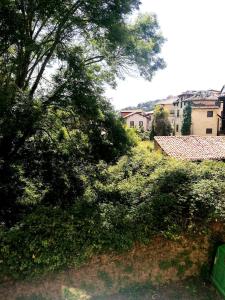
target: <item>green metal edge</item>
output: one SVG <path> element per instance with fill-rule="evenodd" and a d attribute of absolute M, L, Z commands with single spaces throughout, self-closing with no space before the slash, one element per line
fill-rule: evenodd
<path fill-rule="evenodd" d="M 213 283 L 220 293 L 224 298 L 225 300 L 225 289 L 224 291 L 212 275 L 211 279 Z"/>

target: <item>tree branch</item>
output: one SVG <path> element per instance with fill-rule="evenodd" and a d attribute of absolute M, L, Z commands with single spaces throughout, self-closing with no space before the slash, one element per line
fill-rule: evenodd
<path fill-rule="evenodd" d="M 100 56 L 96 56 L 85 60 L 84 62 L 86 66 L 94 63 L 101 62 L 103 60 L 104 60 L 105 57 L 102 55 L 98 55 Z"/>
<path fill-rule="evenodd" d="M 62 33 L 64 32 L 66 28 L 65 27 L 66 24 L 69 19 L 69 16 L 74 14 L 75 12 L 79 7 L 83 0 L 78 0 L 64 16 L 60 23 L 59 22 L 58 27 L 55 34 L 55 40 L 49 51 L 49 52 L 44 60 L 36 79 L 32 87 L 29 95 L 30 99 L 32 98 L 37 88 L 40 81 L 45 70 L 46 66 L 51 58 L 53 54 L 55 49 L 61 38 Z"/>

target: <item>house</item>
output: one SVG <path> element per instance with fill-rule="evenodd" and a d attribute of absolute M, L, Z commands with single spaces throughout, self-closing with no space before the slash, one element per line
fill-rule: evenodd
<path fill-rule="evenodd" d="M 176 136 L 181 135 L 181 130 L 183 122 L 183 113 L 186 105 L 190 104 L 192 108 L 191 117 L 191 127 L 190 131 L 191 135 L 206 136 L 215 136 L 219 135 L 220 131 L 221 123 L 221 117 L 222 105 L 218 99 L 220 95 L 220 91 L 214 90 L 208 90 L 204 91 L 188 91 L 178 96 L 176 101 L 174 101 L 174 111 L 175 115 L 174 120 L 174 131 Z"/>
<path fill-rule="evenodd" d="M 169 115 L 168 118 L 171 124 L 175 136 L 181 136 L 182 127 L 184 119 L 184 111 L 186 106 L 191 105 L 191 122 L 190 135 L 205 136 L 218 136 L 225 135 L 225 85 L 221 91 L 211 89 L 207 90 L 201 90 L 197 91 L 193 90 L 187 91 L 175 97 L 171 96 L 168 97 L 164 100 L 159 101 L 156 105 L 168 111 Z M 153 112 L 145 112 L 141 110 L 121 110 L 121 115 L 129 127 L 143 127 L 146 131 L 152 128 Z"/>
<path fill-rule="evenodd" d="M 157 150 L 164 154 L 174 158 L 185 160 L 195 161 L 210 160 L 225 160 L 225 136 L 156 136 L 154 139 L 155 150 Z"/>
<path fill-rule="evenodd" d="M 141 110 L 124 110 L 120 112 L 122 117 L 124 120 L 127 126 L 131 128 L 142 128 L 146 131 L 150 129 L 152 124 L 152 122 L 153 112 L 145 112 Z"/>

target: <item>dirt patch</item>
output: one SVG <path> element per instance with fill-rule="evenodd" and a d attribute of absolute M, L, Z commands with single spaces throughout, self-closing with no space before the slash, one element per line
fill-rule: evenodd
<path fill-rule="evenodd" d="M 117 294 L 107 297 L 107 296 L 92 298 L 92 300 L 135 300 L 139 299 L 144 300 L 201 300 L 223 300 L 222 296 L 216 291 L 214 287 L 209 284 L 199 280 L 194 279 L 190 279 L 177 283 L 171 283 L 167 285 L 156 287 L 149 285 L 135 285 L 131 286 Z"/>
<path fill-rule="evenodd" d="M 147 245 L 137 245 L 130 251 L 121 255 L 113 254 L 97 256 L 91 259 L 89 263 L 78 269 L 70 269 L 64 272 L 44 277 L 39 280 L 31 281 L 6 283 L 0 287 L 0 300 L 22 300 L 17 297 L 35 297 L 31 295 L 38 295 L 47 299 L 91 299 L 102 294 L 107 295 L 111 295 L 132 284 L 150 282 L 153 286 L 182 280 L 190 276 L 194 276 L 199 274 L 200 269 L 207 261 L 209 244 L 206 237 L 201 236 L 195 239 L 183 237 L 175 241 L 167 240 L 161 237 L 156 237 Z M 24 298 L 27 299 L 44 299 L 42 298 Z"/>

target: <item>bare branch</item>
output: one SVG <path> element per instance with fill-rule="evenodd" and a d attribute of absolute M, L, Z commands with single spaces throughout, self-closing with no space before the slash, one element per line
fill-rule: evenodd
<path fill-rule="evenodd" d="M 100 61 L 104 60 L 105 57 L 102 55 L 98 55 L 100 56 L 96 56 L 85 60 L 84 62 L 86 66 L 89 65 L 94 64 L 92 63 L 102 62 Z"/>
<path fill-rule="evenodd" d="M 57 43 L 57 41 L 55 41 L 55 42 L 52 46 L 44 61 L 42 65 L 35 81 L 31 89 L 30 94 L 29 93 L 30 98 L 32 98 L 35 92 L 40 81 L 45 70 L 46 66 L 50 59 L 56 47 Z"/>
<path fill-rule="evenodd" d="M 46 24 L 48 19 L 46 18 L 42 23 L 36 32 L 33 38 L 34 42 L 35 41 L 42 30 Z M 39 21 L 40 20 L 37 20 L 34 25 L 33 32 L 34 33 L 35 32 L 35 28 Z"/>

